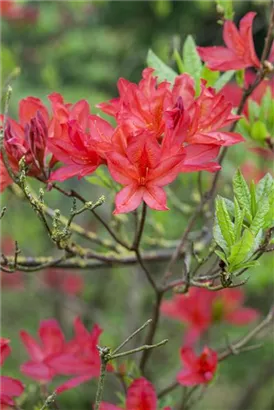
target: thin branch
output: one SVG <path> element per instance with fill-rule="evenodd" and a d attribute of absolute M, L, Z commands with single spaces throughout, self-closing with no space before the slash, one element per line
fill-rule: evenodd
<path fill-rule="evenodd" d="M 152 322 L 152 319 L 149 319 L 140 327 L 135 331 L 120 344 L 112 353 L 112 355 L 114 355 L 123 347 L 133 338 L 139 333 Z"/>

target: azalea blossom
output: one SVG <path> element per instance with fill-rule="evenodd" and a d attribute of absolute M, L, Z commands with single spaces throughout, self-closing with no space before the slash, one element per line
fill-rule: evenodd
<path fill-rule="evenodd" d="M 24 392 L 24 387 L 22 383 L 18 380 L 14 378 L 8 376 L 0 375 L 0 405 L 2 410 L 15 406 L 14 398 L 19 396 Z M 10 340 L 2 337 L 0 339 L 1 356 L 0 354 L 0 365 L 2 366 L 4 362 L 11 352 L 10 344 Z"/>
<path fill-rule="evenodd" d="M 188 347 L 183 347 L 180 352 L 183 368 L 177 375 L 177 379 L 178 383 L 184 386 L 192 386 L 202 384 L 206 384 L 213 380 L 217 367 L 218 361 L 217 353 L 206 346 L 198 357 L 195 353 L 192 348 Z"/>
<path fill-rule="evenodd" d="M 187 325 L 187 330 L 184 339 L 185 345 L 191 345 L 208 329 L 217 321 L 225 321 L 234 325 L 244 325 L 250 323 L 258 318 L 259 312 L 252 308 L 242 307 L 244 300 L 244 292 L 239 289 L 225 289 L 215 292 L 202 288 L 191 288 L 187 294 L 175 294 L 171 300 L 167 300 L 162 303 L 161 310 L 162 314 L 171 318 L 181 321 Z"/>
<path fill-rule="evenodd" d="M 48 111 L 40 99 L 33 97 L 28 97 L 21 100 L 19 104 L 19 121 L 8 118 L 4 136 L 4 146 L 6 150 L 7 156 L 11 169 L 17 173 L 19 166 L 19 162 L 24 155 L 28 175 L 47 179 L 48 170 L 54 163 L 53 159 L 49 164 L 47 160 L 48 151 L 46 146 L 47 142 L 49 122 L 50 120 Z M 8 184 L 8 182 L 12 183 L 11 179 L 5 178 L 6 183 L 1 187 L 2 191 Z M 1 169 L 5 167 L 3 161 L 1 161 Z M 1 170 L 1 174 L 8 171 Z M 0 120 L 3 121 L 3 115 Z"/>
<path fill-rule="evenodd" d="M 123 133 L 122 144 L 127 147 L 127 140 L 134 136 L 146 134 L 148 138 L 161 140 L 165 133 L 173 133 L 173 140 L 182 144 L 215 144 L 220 146 L 224 145 L 228 146 L 243 141 L 242 137 L 237 133 L 221 132 L 221 129 L 240 118 L 231 113 L 232 105 L 225 97 L 218 94 L 211 88 L 207 88 L 205 81 L 201 82 L 201 94 L 197 98 L 195 94 L 195 86 L 193 78 L 187 74 L 177 76 L 173 86 L 166 81 L 157 84 L 157 77 L 153 76 L 154 69 L 146 68 L 143 72 L 143 77 L 139 84 L 131 83 L 124 79 L 118 80 L 119 97 L 106 103 L 102 103 L 97 106 L 107 114 L 114 116 Z"/>
<path fill-rule="evenodd" d="M 87 101 L 82 100 L 73 105 L 64 103 L 63 99 L 59 94 L 55 93 L 49 96 L 52 105 L 53 117 L 49 134 L 48 147 L 55 157 L 65 165 L 52 173 L 50 179 L 61 181 L 74 176 L 82 177 L 95 171 L 100 164 L 105 163 L 105 152 L 109 145 L 114 129 L 109 123 L 98 116 L 90 114 L 90 110 Z"/>
<path fill-rule="evenodd" d="M 90 333 L 85 327 L 79 318 L 76 318 L 74 322 L 74 328 L 75 336 L 71 341 L 67 342 L 65 348 L 62 353 L 51 358 L 50 363 L 55 372 L 61 375 L 71 375 L 76 376 L 62 384 L 55 390 L 59 393 L 77 386 L 95 377 L 99 377 L 100 373 L 100 366 L 101 362 L 98 349 L 99 339 L 102 329 L 97 325 L 94 326 Z M 110 365 L 107 370 L 111 370 Z"/>
<path fill-rule="evenodd" d="M 41 342 L 39 343 L 30 335 L 26 331 L 22 330 L 20 334 L 21 339 L 30 357 L 30 360 L 23 364 L 20 369 L 27 376 L 41 383 L 49 383 L 57 373 L 50 363 L 53 358 L 63 353 L 65 346 L 65 339 L 58 323 L 55 319 L 48 319 L 40 322 L 39 331 L 38 331 Z"/>
<path fill-rule="evenodd" d="M 154 386 L 147 380 L 143 377 L 134 380 L 131 384 L 127 390 L 126 399 L 125 410 L 157 410 L 157 397 Z M 102 402 L 100 406 L 100 410 L 123 410 L 122 408 L 112 404 L 106 402 Z M 162 410 L 171 410 L 171 407 L 166 407 Z"/>
<path fill-rule="evenodd" d="M 238 70 L 250 67 L 260 68 L 261 64 L 256 54 L 253 41 L 252 28 L 253 21 L 256 14 L 255 12 L 249 12 L 240 20 L 239 27 L 239 31 L 232 21 L 226 20 L 223 27 L 223 39 L 226 46 L 201 47 L 197 47 L 197 50 L 200 56 L 211 70 L 218 70 L 222 71 L 233 70 Z"/>

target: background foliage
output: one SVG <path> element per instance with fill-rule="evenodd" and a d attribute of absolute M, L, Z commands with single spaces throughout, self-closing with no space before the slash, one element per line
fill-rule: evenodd
<path fill-rule="evenodd" d="M 46 102 L 46 96 L 54 91 L 62 93 L 67 101 L 74 102 L 85 97 L 92 106 L 116 95 L 116 82 L 119 77 L 124 77 L 132 81 L 139 81 L 141 72 L 146 64 L 147 50 L 151 49 L 171 67 L 176 67 L 172 54 L 174 44 L 180 49 L 187 35 L 192 33 L 198 45 L 221 44 L 221 27 L 216 24 L 217 16 L 215 3 L 211 1 L 167 1 L 159 0 L 150 2 L 136 1 L 101 1 L 97 2 L 37 1 L 24 3 L 38 10 L 37 20 L 33 22 L 3 21 L 2 32 L 2 83 L 20 67 L 20 73 L 14 81 L 10 115 L 16 117 L 19 100 L 29 95 L 37 96 Z M 41 319 L 52 317 L 58 318 L 68 334 L 75 315 L 79 314 L 88 326 L 97 321 L 105 330 L 102 340 L 105 344 L 115 345 L 150 316 L 151 292 L 140 269 L 131 267 L 92 271 L 81 271 L 85 285 L 81 295 L 71 296 L 45 286 L 42 272 L 23 275 L 23 289 L 16 289 L 3 285 L 2 306 L 2 334 L 12 340 L 13 354 L 5 366 L 10 375 L 18 376 L 18 365 L 24 361 L 26 356 L 19 341 L 18 329 L 27 329 L 34 334 Z M 235 410 L 240 397 L 249 384 L 261 378 L 265 367 L 269 366 L 273 351 L 270 342 L 263 349 L 241 355 L 222 364 L 216 387 L 212 387 L 204 402 L 196 408 Z M 198 198 L 196 174 L 183 174 L 173 186 L 172 212 L 149 212 L 149 226 L 146 231 L 146 243 L 148 247 L 160 235 L 164 236 L 166 246 L 172 245 L 172 240 L 179 236 Z M 7 237 L 18 240 L 21 250 L 27 255 L 51 255 L 52 245 L 44 233 L 43 226 L 39 224 L 26 204 L 16 200 L 10 192 L 5 192 L 3 202 L 8 204 L 8 212 L 2 223 L 3 246 Z M 182 337 L 182 326 L 163 317 L 157 338 L 169 338 L 173 347 L 153 352 L 153 373 L 160 386 L 167 384 L 179 367 L 177 353 Z M 259 267 L 252 268 L 246 289 L 249 304 L 266 313 L 273 294 L 273 262 L 269 255 L 264 255 Z M 230 149 L 219 190 L 224 197 L 230 197 L 232 192 L 229 183 L 237 165 L 256 179 L 260 170 L 265 172 L 270 165 L 248 150 L 245 143 Z M 234 2 L 236 21 L 251 9 L 258 12 L 254 35 L 256 48 L 259 54 L 263 44 L 267 20 L 266 9 L 261 1 Z M 61 409 L 90 409 L 96 383 L 91 382 L 63 395 L 60 400 Z M 83 180 L 80 183 L 76 180 L 67 182 L 90 200 L 96 200 L 101 193 L 107 196 L 107 204 L 101 210 L 110 219 L 112 199 L 108 190 Z M 269 410 L 274 400 L 271 390 L 271 380 L 268 380 L 246 410 Z M 244 329 L 227 328 L 213 329 L 209 336 L 215 347 L 225 345 L 227 332 L 231 339 L 241 335 Z M 60 208 L 65 215 L 72 205 L 55 192 L 45 194 L 53 208 Z M 28 386 L 28 400 L 23 408 L 32 408 L 32 401 L 37 402 L 38 393 L 34 384 L 20 375 Z M 110 377 L 105 392 L 106 399 L 111 400 L 119 385 Z M 85 213 L 83 218 L 79 217 L 78 222 L 93 230 L 98 230 L 96 222 Z M 131 217 L 124 215 L 115 219 L 122 231 L 124 219 Z M 206 173 L 203 177 L 203 186 L 205 190 L 210 177 Z M 155 272 L 161 271 L 164 267 L 160 264 L 155 266 Z M 107 237 L 105 231 L 99 234 Z"/>

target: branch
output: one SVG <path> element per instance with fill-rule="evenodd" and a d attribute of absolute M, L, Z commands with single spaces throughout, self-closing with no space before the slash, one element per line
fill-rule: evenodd
<path fill-rule="evenodd" d="M 24 268 L 34 268 L 34 270 L 39 270 L 41 264 L 49 264 L 58 269 L 78 269 L 80 268 L 84 270 L 98 269 L 102 268 L 106 269 L 115 266 L 125 266 L 136 265 L 137 261 L 136 255 L 126 255 L 116 256 L 109 254 L 88 251 L 83 258 L 77 257 L 71 257 L 66 260 L 58 261 L 56 264 L 56 259 L 50 256 L 32 257 L 18 256 L 18 270 L 24 270 Z M 159 249 L 152 251 L 146 251 L 142 252 L 142 261 L 148 263 L 163 262 L 169 260 L 170 257 L 173 251 L 172 249 Z M 6 256 L 7 262 L 12 262 L 13 258 L 12 256 Z M 183 253 L 179 256 L 182 257 Z"/>

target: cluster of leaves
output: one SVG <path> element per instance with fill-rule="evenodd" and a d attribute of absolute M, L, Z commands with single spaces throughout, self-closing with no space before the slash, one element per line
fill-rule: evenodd
<path fill-rule="evenodd" d="M 239 170 L 238 170 L 233 179 L 234 201 L 218 196 L 216 200 L 216 209 L 214 229 L 213 232 L 214 238 L 219 248 L 215 252 L 225 264 L 224 270 L 228 273 L 233 274 L 247 268 L 257 265 L 256 254 L 260 249 L 264 236 L 265 231 L 274 226 L 274 182 L 271 174 L 266 174 L 256 186 L 252 180 L 250 188 Z"/>
<path fill-rule="evenodd" d="M 255 101 L 250 99 L 248 102 L 248 117 L 249 118 L 245 117 L 240 120 L 237 125 L 237 131 L 241 133 L 243 136 L 256 142 L 257 145 L 261 145 L 263 147 L 267 147 L 269 138 L 274 135 L 274 98 L 273 98 L 270 86 L 268 86 L 266 91 L 261 101 L 260 105 Z"/>

